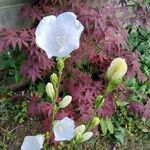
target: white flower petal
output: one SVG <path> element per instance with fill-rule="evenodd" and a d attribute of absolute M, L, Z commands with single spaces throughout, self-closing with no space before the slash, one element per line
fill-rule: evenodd
<path fill-rule="evenodd" d="M 72 51 L 73 51 L 78 48 L 77 45 L 69 44 L 67 44 L 67 45 L 61 48 L 60 50 L 57 54 L 58 57 L 68 57 Z"/>
<path fill-rule="evenodd" d="M 66 31 L 68 28 L 75 28 L 80 29 L 80 26 L 82 31 L 83 31 L 83 27 L 84 28 L 82 24 L 77 20 L 77 16 L 72 12 L 65 12 L 63 13 L 59 15 L 58 14 L 57 21 L 57 22 L 60 26 L 62 23 L 62 28 L 63 26 Z"/>
<path fill-rule="evenodd" d="M 55 30 L 57 30 L 56 21 L 56 17 L 52 15 L 50 16 L 44 17 L 39 24 L 36 29 L 35 36 L 36 34 L 36 44 L 46 52 L 49 58 L 54 55 L 55 51 L 57 51 L 58 47 L 58 45 L 56 41 L 55 34 Z"/>
<path fill-rule="evenodd" d="M 69 43 L 72 47 L 74 49 L 69 51 L 71 52 L 75 49 L 79 48 L 79 42 L 81 34 L 84 28 L 82 24 L 76 19 L 78 17 L 72 12 L 66 12 L 61 14 L 57 17 L 57 21 L 58 27 L 62 35 L 66 36 L 67 42 L 65 43 L 67 44 L 63 46 L 66 47 Z"/>
<path fill-rule="evenodd" d="M 55 141 L 59 141 L 70 140 L 73 138 L 75 130 L 74 127 L 75 129 L 75 125 L 73 120 L 67 117 L 64 118 L 64 119 L 56 121 L 54 125 L 54 131 L 55 137 Z"/>
<path fill-rule="evenodd" d="M 21 150 L 41 150 L 44 142 L 45 137 L 43 136 L 45 135 L 38 135 L 36 136 L 26 136 L 24 139 L 22 146 L 21 145 Z"/>
<path fill-rule="evenodd" d="M 42 134 L 38 134 L 40 135 L 36 135 L 36 137 L 40 147 L 42 148 L 45 138 L 46 137 Z"/>

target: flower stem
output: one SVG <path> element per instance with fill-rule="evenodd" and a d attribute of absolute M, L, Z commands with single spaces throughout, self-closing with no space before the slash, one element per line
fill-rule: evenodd
<path fill-rule="evenodd" d="M 58 108 L 57 110 L 56 102 L 58 98 L 59 94 L 60 81 L 61 81 L 62 72 L 59 72 L 58 78 L 58 82 L 57 87 L 54 87 L 54 89 L 56 93 L 54 98 L 53 102 L 52 106 L 53 105 L 52 119 L 52 120 L 51 124 L 52 122 L 52 126 L 55 118 L 55 114 L 56 115 Z"/>
<path fill-rule="evenodd" d="M 92 116 L 88 122 L 86 126 L 85 132 L 87 132 L 89 130 L 91 122 L 92 122 L 92 118 L 97 115 L 96 114 L 97 109 L 94 109 L 93 114 L 92 112 Z M 109 93 L 108 87 L 109 85 L 109 83 L 104 91 L 103 98 L 105 98 Z"/>
<path fill-rule="evenodd" d="M 57 85 L 54 86 L 55 94 L 55 96 L 52 103 L 53 108 L 52 113 L 51 127 L 51 130 L 53 128 L 53 124 L 55 119 L 56 114 L 59 108 L 56 106 L 56 102 L 59 96 L 59 91 L 60 85 L 62 74 L 63 69 L 59 70 L 58 68 L 58 81 Z"/>

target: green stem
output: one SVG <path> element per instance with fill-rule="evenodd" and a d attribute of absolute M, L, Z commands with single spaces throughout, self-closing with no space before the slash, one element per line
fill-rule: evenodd
<path fill-rule="evenodd" d="M 58 82 L 56 90 L 55 100 L 58 98 L 59 94 L 59 89 L 62 75 L 62 71 L 59 71 Z"/>
<path fill-rule="evenodd" d="M 147 79 L 147 80 L 142 83 L 141 87 L 145 85 L 149 80 L 150 82 L 150 78 Z"/>
<path fill-rule="evenodd" d="M 52 118 L 52 123 L 51 121 L 53 127 L 53 121 L 54 123 L 55 116 L 58 110 L 56 105 L 56 101 L 57 101 L 59 95 L 59 91 L 60 83 L 62 75 L 62 71 L 60 72 L 59 73 L 58 78 L 58 82 L 57 87 L 54 87 L 55 92 L 56 92 L 52 105 L 53 105 Z"/>
<path fill-rule="evenodd" d="M 92 120 L 95 115 L 96 117 L 96 113 L 97 109 L 93 109 L 95 110 L 93 111 L 91 119 L 88 121 L 85 131 L 86 133 L 88 131 Z M 108 88 L 109 82 L 104 92 L 103 97 L 104 98 L 108 95 L 109 91 Z"/>

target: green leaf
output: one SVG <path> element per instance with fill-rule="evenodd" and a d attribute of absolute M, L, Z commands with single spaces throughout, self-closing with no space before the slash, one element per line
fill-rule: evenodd
<path fill-rule="evenodd" d="M 101 118 L 100 120 L 100 124 L 102 132 L 104 136 L 107 134 L 107 130 L 108 130 L 106 121 L 104 120 L 106 119 Z"/>
<path fill-rule="evenodd" d="M 116 135 L 115 136 L 117 140 L 118 140 L 121 145 L 125 144 L 124 143 L 124 135 L 123 137 L 122 133 L 118 132 L 114 134 Z"/>
<path fill-rule="evenodd" d="M 14 68 L 14 63 L 9 59 L 6 60 L 0 59 L 0 63 L 1 61 L 0 66 L 0 70 L 6 69 L 9 68 Z"/>
<path fill-rule="evenodd" d="M 117 131 L 114 131 L 115 134 L 114 135 L 120 144 L 123 145 L 124 144 L 125 130 L 124 128 L 119 127 L 115 130 Z"/>
<path fill-rule="evenodd" d="M 15 81 L 18 82 L 21 78 L 20 72 L 17 70 L 15 70 Z"/>
<path fill-rule="evenodd" d="M 95 107 L 96 109 L 103 106 L 105 98 L 104 100 L 104 97 L 101 95 L 100 95 L 96 98 L 95 103 Z"/>
<path fill-rule="evenodd" d="M 106 118 L 106 121 L 107 127 L 111 134 L 115 133 L 114 132 L 114 127 L 111 120 L 112 119 Z"/>
<path fill-rule="evenodd" d="M 118 107 L 124 107 L 128 105 L 128 102 L 120 100 L 119 98 L 117 101 L 116 99 L 116 103 Z"/>

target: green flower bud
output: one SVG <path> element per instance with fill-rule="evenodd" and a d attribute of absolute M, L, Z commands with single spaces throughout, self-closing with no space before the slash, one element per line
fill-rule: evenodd
<path fill-rule="evenodd" d="M 52 99 L 53 99 L 55 95 L 55 91 L 53 87 L 52 83 L 48 83 L 46 86 L 46 92 L 48 96 Z"/>
<path fill-rule="evenodd" d="M 84 142 L 90 139 L 93 135 L 93 133 L 91 132 L 87 132 L 83 134 L 83 142 Z"/>
<path fill-rule="evenodd" d="M 80 142 L 83 140 L 83 136 L 79 131 L 76 135 L 76 140 Z"/>
<path fill-rule="evenodd" d="M 65 65 L 63 60 L 62 59 L 58 59 L 57 62 L 57 68 L 61 73 L 63 69 L 64 69 Z"/>
<path fill-rule="evenodd" d="M 53 85 L 56 86 L 58 82 L 58 77 L 56 73 L 54 73 L 50 76 L 50 80 Z"/>
<path fill-rule="evenodd" d="M 98 107 L 102 107 L 104 103 L 104 99 L 105 100 L 103 96 L 101 95 L 100 95 L 96 98 L 95 102 L 95 106 L 96 110 Z"/>
<path fill-rule="evenodd" d="M 64 143 L 62 141 L 58 143 L 61 145 L 59 146 L 64 147 Z"/>
<path fill-rule="evenodd" d="M 75 129 L 75 134 L 79 133 L 83 134 L 85 130 L 85 125 L 82 124 L 82 125 L 77 126 Z"/>
<path fill-rule="evenodd" d="M 50 133 L 48 132 L 46 132 L 45 137 L 45 138 L 47 142 L 50 138 Z"/>
<path fill-rule="evenodd" d="M 89 128 L 90 129 L 94 128 L 100 123 L 100 119 L 97 117 L 93 117 L 90 123 Z"/>
<path fill-rule="evenodd" d="M 68 96 L 65 96 L 59 104 L 60 109 L 61 108 L 64 108 L 69 105 L 72 100 L 72 97 L 70 95 L 66 95 Z"/>
<path fill-rule="evenodd" d="M 107 71 L 107 76 L 108 80 L 115 81 L 115 82 L 119 80 L 120 81 L 123 77 L 127 71 L 127 64 L 125 60 L 125 59 L 120 58 L 116 58 L 111 62 L 110 66 Z"/>
<path fill-rule="evenodd" d="M 62 150 L 62 147 L 60 146 L 57 147 L 58 150 Z"/>

